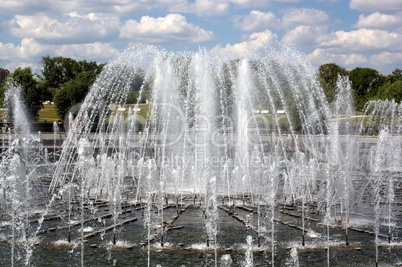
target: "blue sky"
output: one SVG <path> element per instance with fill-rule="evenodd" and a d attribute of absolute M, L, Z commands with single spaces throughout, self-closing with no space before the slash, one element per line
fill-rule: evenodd
<path fill-rule="evenodd" d="M 40 59 L 45 55 L 69 57 L 79 60 L 95 61 L 103 63 L 113 59 L 115 54 L 136 43 L 153 44 L 173 51 L 188 50 L 198 50 L 201 46 L 211 50 L 225 50 L 240 56 L 258 52 L 266 48 L 282 44 L 295 47 L 306 55 L 306 60 L 318 68 L 322 64 L 333 62 L 349 70 L 358 67 L 371 67 L 386 75 L 396 68 L 402 69 L 402 0 L 197 0 L 9 0 L 3 0 L 0 9 L 0 67 L 12 71 L 18 67 L 31 66 L 34 72 L 41 68 Z"/>

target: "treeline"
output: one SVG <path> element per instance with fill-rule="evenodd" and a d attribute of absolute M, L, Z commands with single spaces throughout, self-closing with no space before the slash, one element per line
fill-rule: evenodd
<path fill-rule="evenodd" d="M 95 62 L 77 61 L 70 58 L 44 56 L 41 61 L 42 65 L 41 74 L 34 75 L 30 67 L 18 68 L 12 73 L 10 78 L 3 81 L 0 87 L 0 107 L 8 106 L 5 102 L 5 92 L 8 86 L 19 86 L 21 89 L 21 98 L 26 108 L 29 119 L 34 121 L 38 119 L 38 111 L 42 108 L 45 101 L 54 102 L 59 118 L 64 119 L 67 111 L 73 106 L 82 102 L 87 94 L 91 85 L 93 84 L 96 78 L 102 71 L 105 64 L 99 64 Z M 6 82 L 11 79 L 12 83 Z"/>
<path fill-rule="evenodd" d="M 11 75 L 12 80 L 21 87 L 21 96 L 27 109 L 28 114 L 31 120 L 37 120 L 39 111 L 43 106 L 43 102 L 48 101 L 54 102 L 58 115 L 62 121 L 72 107 L 82 102 L 87 94 L 91 86 L 102 71 L 105 65 L 94 62 L 81 61 L 77 61 L 70 58 L 44 56 L 41 61 L 42 65 L 41 74 L 33 74 L 30 67 L 22 68 L 17 68 Z M 362 110 L 367 101 L 379 99 L 394 99 L 398 102 L 402 102 L 402 70 L 397 68 L 389 75 L 383 75 L 374 69 L 359 67 L 349 71 L 333 63 L 320 65 L 318 72 L 318 78 L 329 103 L 334 100 L 337 92 L 337 88 L 336 84 L 339 76 L 348 76 L 351 83 L 355 107 L 357 111 Z M 137 77 L 133 81 L 127 97 L 127 103 L 135 103 L 138 97 L 140 88 L 144 80 L 144 72 L 139 72 Z M 4 99 L 4 94 L 7 84 L 4 80 L 0 87 L 0 107 L 6 106 Z"/>
<path fill-rule="evenodd" d="M 391 100 L 393 99 L 398 102 L 402 102 L 402 70 L 397 68 L 389 75 L 383 75 L 376 70 L 371 68 L 364 68 L 358 67 L 350 71 L 347 70 L 333 63 L 331 63 L 322 65 L 319 67 L 318 76 L 319 81 L 329 102 L 333 101 L 337 92 L 337 88 L 336 84 L 339 76 L 348 76 L 351 84 L 355 107 L 357 111 L 361 111 L 369 100 Z"/>

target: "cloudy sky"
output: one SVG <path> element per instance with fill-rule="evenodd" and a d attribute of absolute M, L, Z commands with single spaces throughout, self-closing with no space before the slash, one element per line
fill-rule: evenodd
<path fill-rule="evenodd" d="M 283 44 L 293 46 L 306 54 L 308 60 L 315 66 L 332 62 L 351 70 L 357 66 L 374 68 L 386 75 L 396 68 L 402 68 L 402 0 L 40 0 L 2 0 L 0 11 L 0 67 L 11 71 L 18 67 L 31 66 L 35 72 L 40 66 L 41 57 L 46 55 L 69 57 L 80 60 L 108 62 L 120 51 L 135 43 L 153 44 L 173 51 L 188 50 L 192 51 L 200 48 L 228 50 L 241 56 L 261 50 L 265 47 Z"/>

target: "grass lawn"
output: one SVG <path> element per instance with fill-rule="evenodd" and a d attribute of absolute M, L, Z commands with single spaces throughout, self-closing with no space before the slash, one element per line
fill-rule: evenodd
<path fill-rule="evenodd" d="M 48 104 L 44 104 L 42 109 L 39 112 L 39 117 L 38 122 L 52 122 L 60 120 L 55 109 L 55 106 L 53 105 Z M 138 120 L 142 122 L 144 122 L 147 117 L 148 109 L 149 104 L 141 104 L 137 107 L 141 109 L 138 112 Z M 128 106 L 134 107 L 134 105 L 125 105 L 126 111 L 123 113 L 127 114 Z M 113 111 L 113 108 L 110 109 Z"/>
<path fill-rule="evenodd" d="M 55 106 L 50 104 L 44 104 L 42 109 L 39 112 L 39 117 L 38 122 L 52 122 L 60 120 L 60 119 L 57 114 L 55 108 Z"/>
<path fill-rule="evenodd" d="M 45 122 L 52 123 L 56 121 L 60 120 L 56 112 L 54 105 L 48 104 L 44 104 L 42 109 L 39 112 L 39 117 L 38 122 Z M 140 109 L 137 113 L 137 120 L 142 123 L 146 122 L 148 118 L 147 117 L 149 106 L 149 104 L 142 104 L 138 105 L 139 110 Z M 349 118 L 348 117 L 340 118 L 338 119 L 343 123 L 348 122 L 353 125 L 357 125 L 361 121 L 362 117 L 360 112 L 356 112 L 356 115 Z M 260 123 L 267 122 L 271 124 L 275 124 L 272 114 L 258 114 L 255 122 Z M 280 125 L 284 126 L 288 125 L 288 121 L 285 114 L 279 114 L 278 117 Z M 129 107 L 133 108 L 136 105 L 132 104 L 128 105 L 124 105 L 122 110 L 125 117 L 127 120 L 128 110 Z M 119 108 L 112 105 L 109 107 L 111 112 L 107 121 L 108 122 Z M 4 117 L 3 116 L 4 110 L 0 108 L 0 118 Z M 366 124 L 369 118 L 363 118 Z"/>
<path fill-rule="evenodd" d="M 38 122 L 52 122 L 60 120 L 56 112 L 55 107 L 54 105 L 46 104 L 45 104 L 41 110 L 39 112 L 39 117 Z M 3 118 L 4 113 L 4 109 L 0 108 L 0 118 Z"/>

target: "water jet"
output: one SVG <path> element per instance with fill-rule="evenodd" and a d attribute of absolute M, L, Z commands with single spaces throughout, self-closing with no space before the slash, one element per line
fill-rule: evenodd
<path fill-rule="evenodd" d="M 346 77 L 338 77 L 338 96 L 333 103 L 328 103 L 319 84 L 313 67 L 308 64 L 301 53 L 286 47 L 273 49 L 245 58 L 238 58 L 225 54 L 218 55 L 202 49 L 196 52 L 168 52 L 152 46 L 136 45 L 126 50 L 109 62 L 92 87 L 76 117 L 70 116 L 68 131 L 62 145 L 55 141 L 52 145 L 53 154 L 49 155 L 37 134 L 31 133 L 18 99 L 18 86 L 10 86 L 8 97 L 13 103 L 13 129 L 4 129 L 0 168 L 1 210 L 1 265 L 41 265 L 53 261 L 61 264 L 109 266 L 113 265 L 216 266 L 242 265 L 247 266 L 281 266 L 286 264 L 316 266 L 363 266 L 369 264 L 399 264 L 402 260 L 397 252 L 400 245 L 401 231 L 402 169 L 401 105 L 392 101 L 370 101 L 361 117 L 356 117 L 351 100 L 350 83 Z M 126 104 L 127 96 L 132 90 L 140 91 L 137 104 Z M 140 100 L 146 95 L 149 102 L 141 105 Z M 54 139 L 59 135 L 59 129 L 55 128 Z M 130 250 L 115 249 L 128 245 Z M 144 115 L 138 111 L 146 108 L 148 112 Z M 140 88 L 133 88 L 140 78 Z"/>

